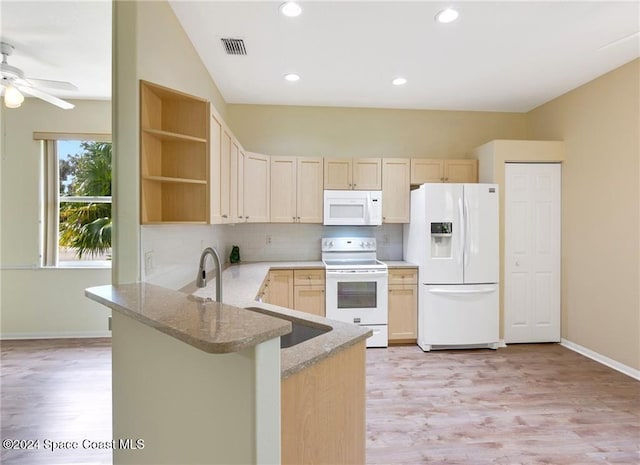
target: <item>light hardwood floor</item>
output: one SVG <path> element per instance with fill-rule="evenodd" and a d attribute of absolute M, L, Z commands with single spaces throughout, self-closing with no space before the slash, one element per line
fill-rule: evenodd
<path fill-rule="evenodd" d="M 396 347 L 390 350 L 368 350 L 367 355 L 367 463 L 374 464 L 548 464 L 553 465 L 640 464 L 640 382 L 555 344 L 513 345 L 495 352 L 490 350 L 422 352 L 417 346 Z"/>
<path fill-rule="evenodd" d="M 111 339 L 66 339 L 62 340 L 0 341 L 1 355 L 0 395 L 1 405 L 1 434 L 3 441 L 9 439 L 31 439 L 40 441 L 38 450 L 1 450 L 0 462 L 6 465 L 111 464 L 112 454 L 110 450 L 84 449 L 80 443 L 77 449 L 52 451 L 44 449 L 44 440 L 63 441 L 107 441 L 111 439 Z"/>
<path fill-rule="evenodd" d="M 416 345 L 367 350 L 367 464 L 462 464 L 549 465 L 640 464 L 640 382 L 554 344 L 544 345 L 513 345 L 501 350 L 449 351 L 422 352 Z M 47 340 L 43 341 L 2 341 L 1 405 L 2 439 L 41 439 L 68 440 L 110 440 L 111 434 L 110 340 Z M 2 451 L 2 464 L 104 464 L 112 462 L 109 450 L 85 450 L 81 448 L 68 451 Z"/>

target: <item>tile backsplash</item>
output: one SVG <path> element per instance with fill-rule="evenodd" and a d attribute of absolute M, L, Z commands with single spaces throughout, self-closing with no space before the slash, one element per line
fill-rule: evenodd
<path fill-rule="evenodd" d="M 377 243 L 378 258 L 385 260 L 402 260 L 402 225 L 397 224 L 374 227 L 360 227 L 326 226 L 314 224 L 239 224 L 224 226 L 224 233 L 227 246 L 225 250 L 225 257 L 227 262 L 232 245 L 237 245 L 240 249 L 241 261 L 319 260 L 321 256 L 321 238 L 350 236 L 357 237 L 376 237 Z"/>
<path fill-rule="evenodd" d="M 198 269 L 199 258 L 203 249 L 207 247 L 215 247 L 221 254 L 225 249 L 223 226 L 209 225 L 154 225 L 141 227 L 141 246 L 142 254 L 141 258 L 142 280 L 154 284 L 174 289 L 179 289 L 195 280 Z M 209 268 L 211 265 L 210 258 L 208 258 Z"/>
<path fill-rule="evenodd" d="M 141 227 L 141 263 L 143 281 L 174 289 L 180 289 L 195 280 L 200 255 L 203 249 L 210 246 L 217 248 L 222 260 L 228 263 L 232 245 L 239 245 L 241 262 L 270 261 L 286 261 L 321 260 L 321 238 L 350 236 L 357 237 L 376 237 L 378 258 L 384 260 L 402 260 L 402 224 L 392 224 L 373 227 L 358 227 L 326 226 L 314 224 L 240 224 L 235 225 L 146 225 Z M 208 258 L 208 270 L 213 265 Z"/>

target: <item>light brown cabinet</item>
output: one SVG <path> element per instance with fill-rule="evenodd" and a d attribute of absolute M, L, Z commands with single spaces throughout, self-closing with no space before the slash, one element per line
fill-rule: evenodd
<path fill-rule="evenodd" d="M 212 180 L 211 203 L 211 222 L 216 224 L 227 223 L 256 222 L 269 222 L 269 156 L 246 152 L 224 124 L 218 115 L 211 113 L 211 127 L 212 141 L 210 155 L 210 175 Z"/>
<path fill-rule="evenodd" d="M 293 308 L 293 270 L 285 269 L 287 270 L 270 270 L 262 287 L 261 296 L 262 301 L 287 308 Z"/>
<path fill-rule="evenodd" d="M 229 214 L 228 223 L 237 223 L 243 221 L 242 212 L 242 204 L 239 203 L 240 197 L 239 193 L 242 191 L 243 185 L 242 186 L 243 180 L 241 174 L 243 164 L 241 157 L 239 143 L 235 138 L 231 138 L 230 144 L 229 195 Z"/>
<path fill-rule="evenodd" d="M 244 166 L 242 179 L 243 185 L 243 209 L 244 221 L 249 222 L 269 222 L 270 214 L 270 157 L 260 154 L 248 152 L 243 155 Z"/>
<path fill-rule="evenodd" d="M 141 80 L 140 85 L 140 153 L 141 175 L 141 216 L 140 220 L 142 224 L 172 223 L 188 223 L 203 224 L 209 221 L 209 104 L 206 100 Z"/>
<path fill-rule="evenodd" d="M 365 369 L 366 363 L 365 342 L 362 341 L 336 353 L 282 380 L 281 393 L 281 465 L 320 464 L 365 464 L 366 422 L 366 409 L 365 402 L 366 382 Z"/>
<path fill-rule="evenodd" d="M 221 161 L 222 139 L 222 119 L 216 114 L 212 112 L 210 118 L 210 160 L 209 164 L 210 168 L 210 219 L 211 223 L 218 224 L 222 223 L 221 202 L 222 204 L 221 195 L 222 188 L 221 185 Z"/>
<path fill-rule="evenodd" d="M 270 221 L 274 223 L 323 223 L 323 158 L 284 157 L 274 156 L 271 160 Z"/>
<path fill-rule="evenodd" d="M 445 162 L 444 173 L 445 182 L 456 183 L 478 183 L 478 160 L 448 160 Z"/>
<path fill-rule="evenodd" d="M 389 343 L 411 343 L 416 342 L 417 338 L 417 268 L 389 268 L 388 287 L 388 337 Z"/>
<path fill-rule="evenodd" d="M 438 183 L 442 182 L 457 183 L 474 183 L 478 182 L 478 161 L 465 159 L 461 160 L 453 159 L 421 159 L 415 158 L 411 160 L 411 185 L 417 185 L 427 183 Z"/>
<path fill-rule="evenodd" d="M 323 268 L 312 269 L 298 269 L 270 270 L 263 284 L 259 294 L 260 299 L 264 302 L 325 317 L 325 276 Z"/>
<path fill-rule="evenodd" d="M 410 219 L 410 160 L 406 158 L 384 158 L 382 165 L 382 193 L 383 223 L 409 223 Z"/>
<path fill-rule="evenodd" d="M 294 309 L 324 317 L 325 315 L 325 274 L 324 269 L 298 269 L 294 270 Z"/>
<path fill-rule="evenodd" d="M 382 189 L 382 158 L 352 158 L 354 159 L 324 158 L 324 189 L 335 190 L 378 190 Z"/>
<path fill-rule="evenodd" d="M 232 138 L 227 128 L 218 120 L 212 114 L 212 129 L 219 133 L 220 145 L 218 149 L 212 146 L 211 155 L 211 162 L 212 166 L 211 171 L 216 177 L 212 183 L 212 194 L 214 205 L 212 209 L 213 214 L 212 223 L 228 223 L 231 219 L 231 202 L 230 198 L 231 180 L 231 156 Z"/>

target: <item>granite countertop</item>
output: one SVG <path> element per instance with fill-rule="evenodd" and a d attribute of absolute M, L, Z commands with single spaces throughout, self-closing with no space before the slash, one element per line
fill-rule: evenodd
<path fill-rule="evenodd" d="M 281 377 L 285 378 L 371 336 L 371 329 L 261 302 L 255 300 L 269 269 L 312 268 L 324 268 L 322 261 L 296 262 L 265 262 L 229 265 L 223 272 L 223 304 L 210 301 L 215 295 L 215 279 L 211 279 L 205 288 L 197 288 L 193 282 L 178 291 L 146 283 L 100 286 L 87 289 L 84 295 L 160 331 L 206 352 L 213 353 L 235 352 L 291 332 L 291 321 L 301 321 L 313 326 L 330 327 L 330 331 L 289 348 L 281 349 Z M 247 307 L 253 307 L 258 311 L 248 311 Z"/>
<path fill-rule="evenodd" d="M 322 261 L 301 261 L 297 262 L 262 262 L 231 265 L 224 270 L 222 278 L 223 282 L 223 303 L 244 308 L 248 307 L 259 308 L 267 314 L 283 317 L 295 321 L 301 321 L 322 326 L 330 326 L 332 330 L 289 348 L 281 349 L 281 367 L 282 379 L 287 377 L 365 339 L 371 335 L 371 330 L 355 325 L 328 319 L 318 316 L 262 302 L 255 301 L 256 297 L 265 278 L 270 269 L 313 268 L 324 268 Z M 215 279 L 210 281 L 205 288 L 199 289 L 192 285 L 186 286 L 182 291 L 201 297 L 215 297 Z"/>
<path fill-rule="evenodd" d="M 89 288 L 85 290 L 85 295 L 89 298 L 201 350 L 210 353 L 231 353 L 255 346 L 260 343 L 291 332 L 291 322 L 244 310 L 224 303 L 200 301 L 181 292 L 147 283 L 133 283 L 120 285 L 108 285 Z"/>

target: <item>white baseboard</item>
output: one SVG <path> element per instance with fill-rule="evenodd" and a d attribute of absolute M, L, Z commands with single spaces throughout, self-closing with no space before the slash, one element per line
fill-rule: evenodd
<path fill-rule="evenodd" d="M 40 339 L 60 339 L 83 338 L 111 338 L 111 331 L 91 331 L 87 332 L 55 332 L 33 333 L 16 333 L 0 334 L 0 340 L 17 340 Z"/>
<path fill-rule="evenodd" d="M 640 381 L 640 370 L 630 367 L 598 353 L 563 338 L 561 341 L 561 345 L 565 347 L 589 358 L 611 368 L 635 379 Z"/>

